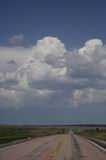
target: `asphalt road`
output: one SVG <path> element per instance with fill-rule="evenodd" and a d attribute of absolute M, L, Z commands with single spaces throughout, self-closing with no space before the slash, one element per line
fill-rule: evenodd
<path fill-rule="evenodd" d="M 70 134 L 63 135 L 49 136 L 47 137 L 37 138 L 29 141 L 14 145 L 3 148 L 0 149 L 0 160 L 106 160 L 106 153 L 101 151 L 101 150 L 96 147 L 84 139 L 78 136 L 72 135 L 74 134 L 68 133 Z"/>

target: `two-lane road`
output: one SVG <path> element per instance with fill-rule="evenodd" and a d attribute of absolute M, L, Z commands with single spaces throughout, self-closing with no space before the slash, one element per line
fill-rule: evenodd
<path fill-rule="evenodd" d="M 33 139 L 29 141 L 14 145 L 3 148 L 0 149 L 0 160 L 106 160 L 106 154 L 96 147 L 82 138 L 81 138 L 70 133 L 68 134 L 62 135 L 50 136 L 39 138 Z"/>

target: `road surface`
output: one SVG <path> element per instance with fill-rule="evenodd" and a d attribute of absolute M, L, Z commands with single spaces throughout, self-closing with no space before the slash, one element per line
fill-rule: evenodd
<path fill-rule="evenodd" d="M 29 141 L 14 145 L 3 148 L 0 149 L 0 160 L 106 160 L 106 153 L 102 151 L 84 139 L 78 136 L 77 136 L 70 133 L 68 134 L 60 135 L 50 136 L 39 138 L 34 139 Z"/>

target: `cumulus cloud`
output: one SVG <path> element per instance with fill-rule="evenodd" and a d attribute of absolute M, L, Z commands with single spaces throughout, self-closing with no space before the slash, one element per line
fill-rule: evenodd
<path fill-rule="evenodd" d="M 103 70 L 103 65 L 101 64 L 106 58 L 106 49 L 103 45 L 101 40 L 97 40 L 93 39 L 95 40 L 90 40 L 87 42 L 86 42 L 84 47 L 76 51 L 75 50 L 73 55 L 71 52 L 68 58 L 69 58 L 68 62 L 69 60 L 69 74 L 70 74 L 74 77 L 86 77 L 84 78 L 89 77 L 93 77 L 91 78 L 96 77 L 94 78 L 99 77 L 104 77 L 104 73 L 102 72 Z M 71 64 L 70 62 L 71 60 Z"/>
<path fill-rule="evenodd" d="M 58 38 L 54 37 L 45 37 L 42 39 L 37 41 L 36 45 L 29 48 L 25 48 L 21 47 L 10 48 L 11 52 L 13 50 L 18 54 L 19 52 L 27 54 L 29 58 L 24 61 L 21 60 L 21 64 L 16 71 L 10 73 L 10 72 L 5 73 L 1 72 L 0 75 L 0 84 L 1 88 L 0 93 L 1 93 L 0 100 L 1 106 L 6 106 L 8 105 L 4 103 L 3 99 L 10 102 L 8 106 L 19 107 L 28 105 L 37 107 L 40 106 L 52 106 L 56 107 L 67 106 L 69 107 L 81 105 L 81 104 L 106 103 L 106 48 L 102 41 L 98 39 L 88 40 L 83 47 L 79 49 L 71 51 L 67 51 L 64 45 Z"/>
<path fill-rule="evenodd" d="M 19 44 L 23 42 L 24 40 L 24 35 L 22 34 L 16 34 L 18 35 L 14 35 L 8 38 L 9 43 L 14 44 Z"/>
<path fill-rule="evenodd" d="M 41 81 L 48 80 L 52 81 L 53 80 L 57 80 L 62 79 L 66 77 L 67 68 L 65 62 L 66 64 L 65 53 L 66 55 L 66 50 L 64 45 L 59 39 L 51 37 L 46 37 L 41 40 L 38 41 L 35 47 L 33 47 L 33 53 L 31 57 L 29 57 L 28 61 L 19 68 L 17 72 L 19 78 L 22 83 L 22 80 L 27 79 L 24 81 L 28 81 L 28 83 L 30 83 L 34 81 Z"/>

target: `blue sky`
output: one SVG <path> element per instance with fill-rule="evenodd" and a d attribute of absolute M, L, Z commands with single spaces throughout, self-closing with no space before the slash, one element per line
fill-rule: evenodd
<path fill-rule="evenodd" d="M 99 38 L 103 40 L 104 41 L 106 41 L 105 29 L 106 27 L 105 17 L 106 13 L 106 1 L 104 0 L 99 1 L 93 0 L 79 0 L 81 1 L 75 0 L 44 0 L 46 1 L 38 0 L 23 0 L 19 1 L 15 0 L 1 0 L 0 3 L 0 20 L 1 18 L 0 27 L 0 43 L 4 45 L 6 44 L 6 38 L 19 33 L 20 33 L 24 34 L 26 42 L 26 44 L 34 44 L 37 40 L 42 38 L 43 37 L 48 35 L 52 36 L 56 36 L 60 38 L 65 44 L 68 49 L 73 48 L 81 46 L 83 43 L 89 39 L 95 38 Z"/>
<path fill-rule="evenodd" d="M 0 124 L 65 124 L 88 123 L 95 123 L 106 124 L 106 44 L 106 1 L 104 0 L 61 0 L 0 0 Z"/>

